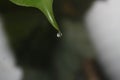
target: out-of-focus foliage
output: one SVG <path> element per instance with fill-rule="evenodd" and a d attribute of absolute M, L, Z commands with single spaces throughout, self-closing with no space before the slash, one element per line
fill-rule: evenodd
<path fill-rule="evenodd" d="M 53 2 L 53 0 L 9 0 L 12 2 L 18 5 L 30 7 L 34 7 L 39 9 L 40 10 L 45 14 L 49 21 L 53 26 L 54 28 L 60 32 L 59 27 L 58 29 L 58 25 L 54 17 L 53 12 L 52 6 Z"/>
<path fill-rule="evenodd" d="M 15 54 L 17 59 L 18 64 L 24 69 L 24 80 L 78 80 L 80 79 L 76 79 L 76 75 L 82 77 L 82 71 L 81 73 L 82 63 L 85 57 L 93 56 L 92 50 L 87 37 L 84 26 L 82 24 L 82 18 L 87 8 L 88 9 L 89 8 L 91 3 L 92 3 L 92 0 L 53 0 L 55 1 L 53 6 L 56 18 L 59 24 L 64 26 L 60 29 L 63 29 L 63 38 L 59 39 L 56 36 L 56 31 L 49 24 L 47 20 L 43 14 L 40 13 L 38 9 L 19 6 L 12 4 L 10 1 L 6 0 L 0 0 L 0 12 L 3 16 L 5 21 L 5 28 L 10 40 L 14 50 L 15 50 Z"/>

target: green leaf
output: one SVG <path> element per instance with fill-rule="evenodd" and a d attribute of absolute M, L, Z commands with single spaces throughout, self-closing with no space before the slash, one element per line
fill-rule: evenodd
<path fill-rule="evenodd" d="M 53 0 L 9 0 L 12 2 L 18 5 L 23 6 L 29 7 L 33 7 L 37 8 L 42 11 L 49 21 L 53 26 L 54 28 L 60 32 L 58 25 L 54 17 L 52 5 L 53 4 Z"/>

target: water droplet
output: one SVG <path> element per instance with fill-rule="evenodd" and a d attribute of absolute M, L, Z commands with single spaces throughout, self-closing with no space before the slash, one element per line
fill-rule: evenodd
<path fill-rule="evenodd" d="M 62 35 L 62 33 L 60 32 L 59 33 L 58 31 L 57 36 L 59 39 Z"/>

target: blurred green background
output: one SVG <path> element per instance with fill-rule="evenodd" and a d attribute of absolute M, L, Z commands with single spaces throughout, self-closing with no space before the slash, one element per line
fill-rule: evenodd
<path fill-rule="evenodd" d="M 11 45 L 17 60 L 17 65 L 19 65 L 24 71 L 24 75 L 23 80 L 87 80 L 84 78 L 84 74 L 82 71 L 84 60 L 91 58 L 94 58 L 94 50 L 91 44 L 86 30 L 84 24 L 83 19 L 86 12 L 90 7 L 92 4 L 94 0 L 54 0 L 54 4 L 53 7 L 55 16 L 58 23 L 59 24 L 63 34 L 62 38 L 57 38 L 56 36 L 57 32 L 51 25 L 46 18 L 38 9 L 18 6 L 12 3 L 8 0 L 0 0 L 0 14 L 3 16 L 5 25 L 5 29 L 9 38 Z"/>

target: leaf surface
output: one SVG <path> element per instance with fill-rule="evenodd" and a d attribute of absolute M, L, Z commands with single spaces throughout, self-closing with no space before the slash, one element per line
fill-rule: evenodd
<path fill-rule="evenodd" d="M 23 6 L 29 7 L 33 7 L 37 8 L 42 11 L 47 18 L 50 23 L 51 23 L 54 28 L 60 32 L 58 25 L 54 17 L 52 5 L 53 4 L 53 0 L 9 0 L 12 2 L 18 5 Z"/>

